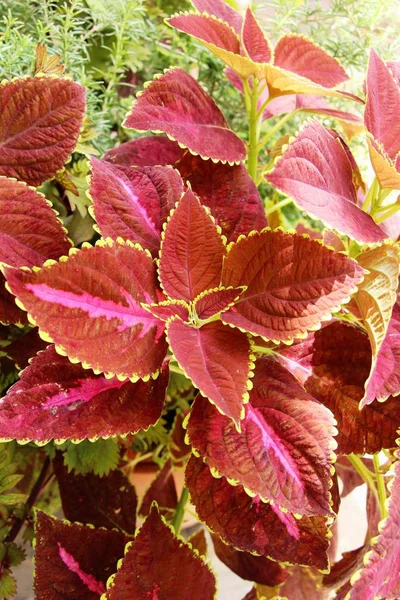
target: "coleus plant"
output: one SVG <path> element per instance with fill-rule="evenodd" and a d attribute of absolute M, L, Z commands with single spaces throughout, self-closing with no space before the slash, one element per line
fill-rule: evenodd
<path fill-rule="evenodd" d="M 216 597 L 216 579 L 205 561 L 206 543 L 200 534 L 185 542 L 179 535 L 188 497 L 212 535 L 216 555 L 237 574 L 255 584 L 246 598 L 397 598 L 400 592 L 399 497 L 400 358 L 399 253 L 398 203 L 388 193 L 398 187 L 400 133 L 393 124 L 400 105 L 399 65 L 383 62 L 372 50 L 362 99 L 337 89 L 348 77 L 336 60 L 303 36 L 284 35 L 274 49 L 249 8 L 243 16 L 221 1 L 195 0 L 196 12 L 172 16 L 168 23 L 196 38 L 225 62 L 229 79 L 243 94 L 250 123 L 247 144 L 231 129 L 217 105 L 192 76 L 174 67 L 145 86 L 126 118 L 124 127 L 167 134 L 136 139 L 110 150 L 102 160 L 90 155 L 89 194 L 97 241 L 74 248 L 50 203 L 35 187 L 56 176 L 76 147 L 84 116 L 84 89 L 44 64 L 34 77 L 7 82 L 1 85 L 0 204 L 0 259 L 6 283 L 0 298 L 0 317 L 4 324 L 2 365 L 17 364 L 23 371 L 1 400 L 0 439 L 45 446 L 47 454 L 25 508 L 30 511 L 52 468 L 56 477 L 66 522 L 37 509 L 34 515 L 35 553 L 35 592 L 38 599 L 205 599 Z M 157 426 L 169 407 L 176 411 L 170 442 L 163 447 L 162 468 L 139 506 L 128 467 L 133 436 Z M 341 134 L 313 119 L 293 138 L 280 140 L 268 152 L 269 162 L 260 161 L 260 152 L 292 113 L 301 110 L 337 118 L 348 134 L 365 131 L 376 178 L 368 191 L 349 147 Z M 335 562 L 336 517 L 342 497 L 364 482 L 368 483 L 368 533 L 364 544 Z M 85 474 L 72 470 L 68 442 L 101 450 L 100 440 L 117 440 L 114 469 Z M 257 185 L 266 180 L 322 226 L 287 230 L 281 209 L 287 199 L 269 209 L 271 228 Z M 339 97 L 365 105 L 363 118 L 329 105 L 322 96 Z M 4 543 L 12 544 L 25 519 L 13 513 Z M 171 471 L 184 467 L 186 482 L 178 502 Z M 262 137 L 263 124 L 279 113 L 285 116 Z M 136 533 L 136 512 L 146 519 Z M 180 384 L 186 390 L 184 402 L 176 392 Z"/>

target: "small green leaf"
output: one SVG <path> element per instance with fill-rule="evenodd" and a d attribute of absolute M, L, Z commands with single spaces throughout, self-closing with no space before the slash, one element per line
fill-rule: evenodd
<path fill-rule="evenodd" d="M 106 475 L 118 466 L 119 458 L 119 449 L 117 443 L 112 439 L 100 439 L 95 442 L 90 442 L 89 440 L 85 440 L 79 444 L 74 444 L 70 442 L 66 442 L 63 446 L 66 451 L 64 455 L 64 462 L 70 472 L 73 468 L 78 473 L 84 474 L 92 472 L 97 475 L 102 476 Z"/>
<path fill-rule="evenodd" d="M 6 599 L 13 597 L 16 593 L 17 588 L 15 579 L 11 575 L 7 574 L 3 574 L 0 579 L 0 597 Z"/>

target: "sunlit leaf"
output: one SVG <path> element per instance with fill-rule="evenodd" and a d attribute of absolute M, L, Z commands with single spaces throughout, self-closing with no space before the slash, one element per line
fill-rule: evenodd
<path fill-rule="evenodd" d="M 273 50 L 269 41 L 265 36 L 251 9 L 247 7 L 244 20 L 241 34 L 243 47 L 246 53 L 252 61 L 259 62 L 259 63 L 270 62 L 273 56 Z"/>
<path fill-rule="evenodd" d="M 211 15 L 215 15 L 219 19 L 227 23 L 240 34 L 242 23 L 242 16 L 235 10 L 224 0 L 191 0 L 192 4 L 199 12 L 203 13 L 205 12 Z"/>

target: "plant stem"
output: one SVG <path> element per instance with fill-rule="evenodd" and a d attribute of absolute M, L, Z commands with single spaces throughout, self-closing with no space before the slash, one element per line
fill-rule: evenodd
<path fill-rule="evenodd" d="M 180 530 L 184 517 L 185 511 L 185 507 L 189 497 L 189 493 L 188 488 L 184 487 L 181 494 L 175 513 L 172 523 L 176 534 L 179 534 Z"/>
<path fill-rule="evenodd" d="M 271 207 L 265 211 L 265 215 L 268 216 L 272 213 L 281 208 L 293 202 L 292 198 L 286 198 L 275 204 Z"/>
<path fill-rule="evenodd" d="M 260 148 L 264 147 L 267 142 L 272 138 L 293 115 L 296 111 L 292 111 L 292 112 L 286 114 L 280 119 L 278 121 L 273 127 L 272 126 L 259 142 L 259 148 Z"/>
<path fill-rule="evenodd" d="M 362 461 L 360 457 L 353 454 L 349 454 L 347 458 L 363 480 L 368 486 L 374 494 L 379 505 L 380 505 L 380 500 L 379 496 L 374 480 L 374 475 L 365 465 Z"/>
<path fill-rule="evenodd" d="M 375 177 L 369 189 L 367 194 L 361 207 L 363 211 L 367 212 L 370 205 L 373 205 L 378 192 L 379 187 L 378 189 L 379 184 L 377 178 Z"/>
<path fill-rule="evenodd" d="M 169 365 L 169 370 L 172 372 L 174 372 L 181 375 L 185 375 L 184 371 L 177 365 L 172 364 L 170 360 Z"/>
<path fill-rule="evenodd" d="M 385 212 L 375 219 L 378 224 L 384 221 L 391 216 L 400 210 L 400 206 L 399 204 L 395 204 L 388 207 L 381 207 L 383 208 L 387 208 L 386 212 Z"/>
<path fill-rule="evenodd" d="M 382 473 L 381 473 L 379 457 L 378 453 L 373 455 L 373 462 L 376 476 L 378 491 L 378 498 L 381 516 L 383 520 L 387 515 L 387 510 L 385 505 L 386 497 L 386 491 L 384 478 Z"/>
<path fill-rule="evenodd" d="M 257 178 L 258 153 L 259 149 L 258 147 L 259 133 L 259 118 L 257 114 L 257 105 L 259 96 L 258 91 L 258 87 L 253 80 L 253 88 L 250 93 L 249 131 L 248 155 L 247 158 L 247 169 L 254 182 L 256 182 Z"/>
<path fill-rule="evenodd" d="M 24 509 L 24 515 L 20 518 L 15 521 L 13 525 L 5 539 L 4 542 L 12 542 L 15 540 L 21 529 L 29 512 L 33 506 L 42 488 L 46 478 L 48 470 L 50 466 L 50 458 L 46 457 L 39 475 L 33 487 L 25 504 Z"/>

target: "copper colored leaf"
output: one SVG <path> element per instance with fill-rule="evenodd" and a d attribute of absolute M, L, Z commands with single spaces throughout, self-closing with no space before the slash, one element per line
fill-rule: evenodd
<path fill-rule="evenodd" d="M 227 165 L 206 161 L 187 153 L 175 166 L 180 172 L 183 179 L 189 181 L 193 191 L 200 199 L 202 204 L 208 207 L 217 224 L 229 242 L 234 241 L 242 234 L 246 234 L 255 229 L 261 229 L 267 225 L 263 204 L 257 188 L 243 165 Z"/>
<path fill-rule="evenodd" d="M 196 399 L 189 418 L 188 433 L 192 446 L 204 459 L 210 467 L 229 479 L 239 483 L 252 495 L 257 494 L 267 501 L 276 503 L 278 507 L 302 515 L 325 515 L 330 512 L 331 463 L 334 458 L 333 450 L 336 446 L 334 420 L 329 410 L 314 400 L 288 371 L 270 359 L 262 358 L 257 361 L 249 403 L 245 407 L 245 416 L 241 422 L 241 433 L 236 430 L 232 421 L 220 413 L 212 406 L 200 398 Z"/>
<path fill-rule="evenodd" d="M 199 458 L 191 457 L 186 469 L 186 480 L 192 502 L 195 506 L 198 516 L 208 527 L 228 544 L 240 550 L 253 553 L 286 563 L 308 565 L 323 569 L 328 569 L 327 551 L 329 547 L 328 530 L 326 518 L 318 516 L 308 517 L 304 516 L 300 519 L 296 519 L 289 513 L 283 513 L 274 505 L 261 502 L 258 497 L 251 498 L 240 485 L 233 486 L 223 477 L 218 479 L 213 477 L 208 466 Z"/>
<path fill-rule="evenodd" d="M 400 189 L 400 155 L 396 157 L 396 161 L 392 161 L 385 151 L 382 145 L 378 141 L 368 134 L 367 135 L 367 139 L 370 158 L 372 164 L 377 178 L 382 188 L 393 189 L 397 190 Z"/>
<path fill-rule="evenodd" d="M 117 243 L 86 247 L 71 255 L 67 261 L 61 261 L 38 271 L 30 272 L 8 269 L 6 274 L 10 288 L 43 332 L 70 357 L 96 370 L 126 378 L 143 378 L 157 372 L 167 351 L 163 333 L 164 325 L 141 306 L 141 302 L 151 303 L 157 301 L 156 276 L 155 266 L 150 256 L 139 248 L 128 244 Z"/>
<path fill-rule="evenodd" d="M 155 166 L 159 165 L 164 166 L 169 165 L 173 165 L 182 157 L 184 150 L 180 148 L 178 144 L 165 136 L 154 135 L 132 140 L 125 142 L 114 148 L 107 151 L 104 158 L 113 164 L 125 166 Z"/>
<path fill-rule="evenodd" d="M 204 13 L 204 12 L 215 16 L 219 19 L 227 23 L 238 33 L 240 33 L 242 22 L 242 16 L 224 1 L 226 0 L 192 0 L 192 4 L 199 12 Z"/>
<path fill-rule="evenodd" d="M 246 289 L 241 287 L 237 288 L 225 288 L 221 287 L 213 290 L 209 290 L 200 294 L 195 303 L 195 307 L 196 313 L 199 319 L 207 319 L 226 310 L 235 303 L 240 296 Z"/>
<path fill-rule="evenodd" d="M 376 598 L 397 599 L 400 594 L 400 541 L 398 536 L 400 516 L 400 462 L 398 459 L 392 470 L 393 477 L 389 486 L 390 496 L 388 504 L 388 517 L 379 524 L 379 535 L 371 540 L 371 550 L 365 555 L 363 568 L 354 575 L 351 580 L 352 587 L 347 599 L 352 600 L 372 600 Z M 398 450 L 396 455 L 400 454 Z"/>
<path fill-rule="evenodd" d="M 148 515 L 150 511 L 152 503 L 155 501 L 159 508 L 160 513 L 166 516 L 172 516 L 177 505 L 178 501 L 177 493 L 170 459 L 168 459 L 162 468 L 157 474 L 155 478 L 146 492 L 140 508 L 140 514 L 144 516 Z"/>
<path fill-rule="evenodd" d="M 36 542 L 35 549 L 35 577 L 34 588 L 37 600 L 99 600 L 99 596 L 106 591 L 106 583 L 109 577 L 117 570 L 117 561 L 123 557 L 126 539 L 123 533 L 114 530 L 96 529 L 83 525 L 59 520 L 39 510 L 36 514 L 35 531 Z"/>
<path fill-rule="evenodd" d="M 192 152 L 201 156 L 221 161 L 238 162 L 242 161 L 246 156 L 245 145 L 228 126 L 222 114 L 212 99 L 192 77 L 180 69 L 174 67 L 158 78 L 153 80 L 136 101 L 125 121 L 125 126 L 142 131 L 161 131 L 166 133 Z"/>
<path fill-rule="evenodd" d="M 384 448 L 391 448 L 395 446 L 400 419 L 400 403 L 395 399 L 390 399 L 385 404 L 375 402 L 359 411 L 359 404 L 364 392 L 364 385 L 370 371 L 371 361 L 371 348 L 367 337 L 361 330 L 338 321 L 323 327 L 320 331 L 310 334 L 306 340 L 297 342 L 291 348 L 281 348 L 280 353 L 283 363 L 301 382 L 310 394 L 330 409 L 335 417 L 339 433 L 336 439 L 339 453 L 347 454 L 354 453 L 362 455 L 366 453 L 374 454 Z"/>
<path fill-rule="evenodd" d="M 0 174 L 19 179 L 36 186 L 55 175 L 64 164 L 76 145 L 81 127 L 85 110 L 85 91 L 82 86 L 70 80 L 50 77 L 34 77 L 14 80 L 0 84 Z"/>
<path fill-rule="evenodd" d="M 127 534 L 134 535 L 136 526 L 137 497 L 134 489 L 128 480 L 120 470 L 113 470 L 106 476 L 101 477 L 92 473 L 84 474 L 77 474 L 73 471 L 69 472 L 65 465 L 61 453 L 57 453 L 54 463 L 54 468 L 59 488 L 64 515 L 68 520 L 110 529 L 118 529 Z"/>
<path fill-rule="evenodd" d="M 275 65 L 281 68 L 295 73 L 327 88 L 332 88 L 349 79 L 343 68 L 336 59 L 329 55 L 321 48 L 303 36 L 291 34 L 289 35 L 284 35 L 278 42 L 275 48 L 274 59 Z"/>
<path fill-rule="evenodd" d="M 170 298 L 192 301 L 203 291 L 217 287 L 220 282 L 223 259 L 226 253 L 224 242 L 218 230 L 209 214 L 192 192 L 188 190 L 183 196 L 168 222 L 161 248 L 159 268 L 160 281 L 165 292 Z"/>
<path fill-rule="evenodd" d="M 247 552 L 238 551 L 225 543 L 217 536 L 213 534 L 212 538 L 215 552 L 218 558 L 231 570 L 243 579 L 266 585 L 273 586 L 281 584 L 285 577 L 285 572 L 279 564 L 270 560 L 263 556 L 255 556 Z"/>
<path fill-rule="evenodd" d="M 161 228 L 171 210 L 180 198 L 183 192 L 183 183 L 177 171 L 168 167 L 148 167 L 136 168 L 113 165 L 107 162 L 91 157 L 91 166 L 90 193 L 93 201 L 93 215 L 104 238 L 108 236 L 115 240 L 119 237 L 137 242 L 147 249 L 154 255 L 158 252 L 161 238 Z"/>
<path fill-rule="evenodd" d="M 200 556 L 206 557 L 207 553 L 207 542 L 204 529 L 202 528 L 188 538 L 188 541 L 193 549 L 198 551 Z"/>
<path fill-rule="evenodd" d="M 167 333 L 170 347 L 178 362 L 201 393 L 217 406 L 220 411 L 238 423 L 243 415 L 243 405 L 248 398 L 249 380 L 249 374 L 253 367 L 250 341 L 246 335 L 217 321 L 206 324 L 198 329 L 176 320 L 168 324 Z"/>
<path fill-rule="evenodd" d="M 294 567 L 289 570 L 289 573 L 287 579 L 279 589 L 279 598 L 290 600 L 328 600 L 330 597 L 330 593 L 323 589 L 321 589 L 321 575 L 310 569 L 302 567 Z"/>
<path fill-rule="evenodd" d="M 291 234 L 280 231 L 264 230 L 240 239 L 230 247 L 224 264 L 221 282 L 223 286 L 248 286 L 246 290 L 233 307 L 221 315 L 221 319 L 225 322 L 265 338 L 280 341 L 289 341 L 305 335 L 306 331 L 317 327 L 321 321 L 327 320 L 332 312 L 339 310 L 341 304 L 346 303 L 358 284 L 363 278 L 363 271 L 358 264 L 341 253 L 333 252 L 316 241 L 308 239 L 296 234 Z"/>
<path fill-rule="evenodd" d="M 251 60 L 262 63 L 266 62 L 270 62 L 273 56 L 273 50 L 270 43 L 265 36 L 251 9 L 247 7 L 244 20 L 241 34 L 242 38 L 242 43 L 245 51 Z"/>
<path fill-rule="evenodd" d="M 0 437 L 4 439 L 31 440 L 45 442 L 54 439 L 63 440 L 68 439 L 79 440 L 135 433 L 155 423 L 160 417 L 164 401 L 168 379 L 168 371 L 166 367 L 155 381 L 131 383 L 130 381 L 120 381 L 116 378 L 107 379 L 103 376 L 94 375 L 92 371 L 82 369 L 80 365 L 70 363 L 68 359 L 57 354 L 52 345 L 38 355 L 22 374 L 19 381 L 11 387 L 2 402 L 0 414 Z"/>
<path fill-rule="evenodd" d="M 67 254 L 71 245 L 60 222 L 44 196 L 29 187 L 25 183 L 4 177 L 0 177 L 0 263 L 15 267 L 41 265 L 48 259 L 56 259 L 63 255 Z"/>
<path fill-rule="evenodd" d="M 386 244 L 379 247 L 367 250 L 357 257 L 359 264 L 368 272 L 354 297 L 358 309 L 368 334 L 372 350 L 372 363 L 370 376 L 366 384 L 366 393 L 361 405 L 373 402 L 375 398 L 373 392 L 375 383 L 382 381 L 382 372 L 377 370 L 377 359 L 379 358 L 382 346 L 386 338 L 394 305 L 397 299 L 398 278 L 400 273 L 399 254 L 395 246 Z M 380 395 L 379 400 L 386 399 Z"/>
<path fill-rule="evenodd" d="M 338 139 L 322 126 L 318 121 L 314 120 L 299 133 L 294 141 L 289 144 L 271 172 L 267 176 L 267 180 L 280 190 L 294 199 L 298 206 L 313 217 L 321 220 L 325 225 L 361 242 L 370 243 L 381 241 L 387 237 L 370 215 L 362 211 L 356 204 L 356 191 L 353 181 L 353 170 L 346 151 Z"/>
<path fill-rule="evenodd" d="M 154 505 L 136 537 L 135 541 L 127 547 L 126 554 L 118 571 L 111 582 L 106 596 L 107 600 L 148 600 L 154 598 L 158 600 L 202 600 L 214 598 L 216 591 L 214 576 L 200 557 L 193 553 L 189 546 L 176 537 L 159 515 L 157 508 Z"/>
<path fill-rule="evenodd" d="M 162 301 L 157 304 L 142 304 L 142 306 L 158 319 L 166 322 L 174 318 L 178 318 L 185 322 L 189 320 L 189 305 L 185 302 L 181 300 L 165 300 L 167 301 Z"/>

